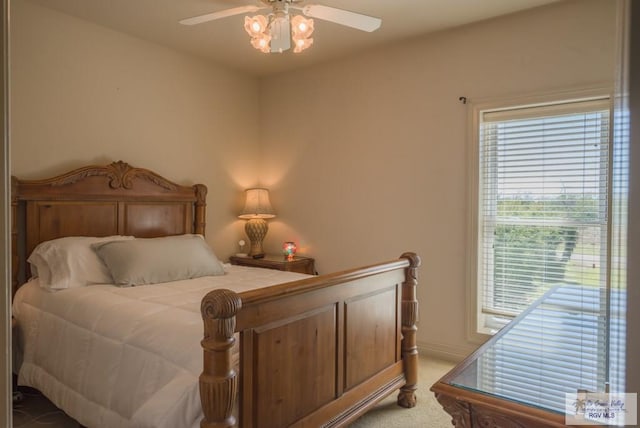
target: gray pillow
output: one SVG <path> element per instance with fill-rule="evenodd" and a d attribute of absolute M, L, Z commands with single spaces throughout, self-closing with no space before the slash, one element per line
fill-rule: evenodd
<path fill-rule="evenodd" d="M 209 276 L 224 275 L 224 270 L 222 265 L 211 249 L 200 235 L 180 235 L 166 237 L 107 242 L 94 244 L 92 248 L 107 267 L 114 281 L 114 284 L 126 286 L 160 283 Z"/>

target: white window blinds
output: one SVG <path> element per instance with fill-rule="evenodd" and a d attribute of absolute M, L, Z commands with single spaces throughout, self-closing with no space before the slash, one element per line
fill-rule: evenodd
<path fill-rule="evenodd" d="M 553 286 L 571 284 L 605 289 L 607 285 L 609 177 L 609 99 L 599 99 L 529 107 L 480 112 L 479 162 L 478 277 L 481 311 L 485 328 L 497 329 L 514 317 Z"/>

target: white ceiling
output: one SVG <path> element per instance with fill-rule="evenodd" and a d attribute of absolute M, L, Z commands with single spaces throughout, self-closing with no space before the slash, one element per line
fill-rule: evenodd
<path fill-rule="evenodd" d="M 193 26 L 185 26 L 178 23 L 180 19 L 239 6 L 259 3 L 255 0 L 30 0 L 41 5 L 150 41 L 207 58 L 227 67 L 259 76 L 293 69 L 338 58 L 380 45 L 436 31 L 551 3 L 559 0 L 308 0 L 300 4 L 319 4 L 340 8 L 381 18 L 383 23 L 380 29 L 372 33 L 363 32 L 328 22 L 316 20 L 313 46 L 300 54 L 293 54 L 291 50 L 281 54 L 264 54 L 250 47 L 248 36 L 243 29 L 244 17 L 240 15 Z"/>

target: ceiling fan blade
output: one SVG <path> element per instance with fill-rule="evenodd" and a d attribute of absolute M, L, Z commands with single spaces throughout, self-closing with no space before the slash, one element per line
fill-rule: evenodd
<path fill-rule="evenodd" d="M 210 21 L 246 13 L 252 13 L 266 8 L 254 5 L 248 5 L 239 7 L 227 9 L 220 11 L 184 19 L 179 21 L 180 24 L 187 25 L 194 25 Z"/>
<path fill-rule="evenodd" d="M 314 18 L 332 22 L 364 31 L 371 32 L 377 30 L 381 24 L 381 19 L 357 13 L 322 5 L 307 5 L 301 8 L 304 15 Z"/>

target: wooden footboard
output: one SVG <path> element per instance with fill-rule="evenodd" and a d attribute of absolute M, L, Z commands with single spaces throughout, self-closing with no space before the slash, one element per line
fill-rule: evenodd
<path fill-rule="evenodd" d="M 239 294 L 226 290 L 213 290 L 202 300 L 204 365 L 200 381 L 200 392 L 204 416 L 201 427 L 298 427 L 343 426 L 351 422 L 393 391 L 399 389 L 398 404 L 404 407 L 414 407 L 416 400 L 417 366 L 416 325 L 418 310 L 416 295 L 418 255 L 406 253 L 398 260 L 343 272 L 315 277 Z M 239 374 L 234 367 L 231 356 L 236 336 L 240 346 Z M 238 403 L 238 420 L 234 415 L 233 408 Z"/>

